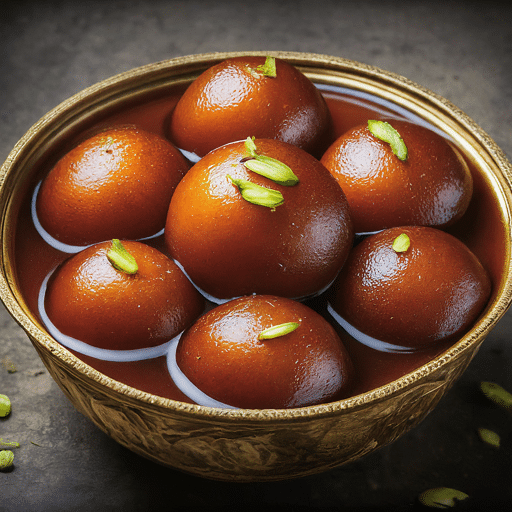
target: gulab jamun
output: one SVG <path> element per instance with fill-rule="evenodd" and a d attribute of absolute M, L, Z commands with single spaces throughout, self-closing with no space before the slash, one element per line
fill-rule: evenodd
<path fill-rule="evenodd" d="M 93 245 L 67 259 L 55 271 L 48 281 L 45 300 L 45 308 L 48 318 L 61 333 L 79 340 L 95 347 L 114 350 L 130 350 L 156 346 L 170 340 L 194 322 L 204 309 L 204 300 L 176 264 L 160 251 L 140 242 L 114 240 Z M 115 242 L 135 261 L 135 267 L 129 271 L 118 264 L 111 254 L 112 249 L 117 249 Z"/>
<path fill-rule="evenodd" d="M 339 182 L 347 197 L 351 210 L 356 233 L 369 233 L 392 227 L 406 225 L 423 225 L 440 228 L 450 226 L 465 213 L 471 199 L 473 188 L 473 180 L 467 164 L 457 149 L 441 135 L 427 127 L 403 120 L 371 121 L 354 127 L 338 138 L 322 156 L 321 161 Z M 400 144 L 398 152 L 394 146 L 395 142 Z M 386 132 L 381 137 L 379 131 Z"/>
<path fill-rule="evenodd" d="M 405 227 L 387 229 L 366 238 L 353 249 L 344 267 L 333 285 L 331 304 L 332 309 L 350 329 L 354 328 L 356 333 L 349 331 L 355 338 L 360 333 L 374 340 L 399 348 L 418 349 L 443 341 L 452 340 L 461 335 L 473 324 L 488 302 L 491 290 L 491 282 L 488 274 L 478 259 L 465 244 L 447 232 L 431 227 Z"/>
<path fill-rule="evenodd" d="M 297 146 L 319 157 L 331 141 L 331 115 L 326 103 L 320 92 L 304 74 L 288 62 L 277 58 L 260 56 L 242 56 L 225 60 L 209 68 L 193 81 L 178 102 L 171 115 L 168 130 L 170 140 L 179 148 L 201 156 L 218 147 L 251 136 L 259 138 L 274 138 Z"/>
<path fill-rule="evenodd" d="M 154 235 L 163 229 L 170 200 L 176 186 L 190 166 L 179 150 L 161 136 L 132 126 L 122 126 L 103 131 L 80 143 L 61 158 L 42 182 L 37 198 L 36 209 L 39 222 L 46 232 L 58 241 L 69 245 L 84 246 L 114 238 L 139 239 Z"/>
<path fill-rule="evenodd" d="M 198 319 L 181 337 L 176 352 L 177 365 L 193 384 L 212 398 L 228 405 L 243 408 L 281 408 L 300 407 L 327 402 L 341 398 L 350 386 L 353 371 L 350 357 L 334 329 L 321 315 L 302 303 L 280 297 L 252 295 L 239 298 L 216 307 Z"/>
<path fill-rule="evenodd" d="M 276 163 L 278 175 L 283 164 L 296 178 L 296 184 L 282 184 L 249 169 L 258 158 L 251 158 L 247 140 L 231 143 L 212 151 L 193 166 L 177 187 L 171 201 L 165 231 L 165 238 L 168 252 L 184 269 L 193 282 L 206 294 L 215 299 L 225 300 L 252 293 L 277 295 L 292 298 L 301 298 L 319 293 L 333 281 L 345 261 L 353 241 L 353 231 L 348 204 L 342 190 L 334 178 L 317 159 L 295 146 L 272 139 L 250 139 L 255 144 L 257 154 Z"/>

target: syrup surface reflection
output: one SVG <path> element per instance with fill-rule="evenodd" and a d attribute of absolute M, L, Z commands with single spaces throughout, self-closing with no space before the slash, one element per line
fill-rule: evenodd
<path fill-rule="evenodd" d="M 377 339 L 367 335 L 357 329 L 349 323 L 333 309 L 333 308 L 329 302 L 327 306 L 328 311 L 334 320 L 353 338 L 364 345 L 381 352 L 400 353 L 412 353 L 418 349 L 414 350 L 410 348 L 392 344 Z"/>
<path fill-rule="evenodd" d="M 351 104 L 363 108 L 368 108 L 370 103 L 373 113 L 390 119 L 406 119 L 416 124 L 421 125 L 429 129 L 450 140 L 447 134 L 421 117 L 411 112 L 404 108 L 385 99 L 377 97 L 369 93 L 348 88 L 326 84 L 316 84 L 316 87 L 321 90 L 324 95 L 329 92 L 333 93 L 346 95 Z"/>
<path fill-rule="evenodd" d="M 177 387 L 188 397 L 199 405 L 210 407 L 235 409 L 237 408 L 218 401 L 212 398 L 202 391 L 191 382 L 181 370 L 178 365 L 176 359 L 176 351 L 181 335 L 180 334 L 170 342 L 167 353 L 167 366 L 170 375 Z"/>

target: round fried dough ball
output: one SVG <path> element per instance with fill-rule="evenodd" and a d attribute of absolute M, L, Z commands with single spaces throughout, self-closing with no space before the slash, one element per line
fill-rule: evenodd
<path fill-rule="evenodd" d="M 353 230 L 348 205 L 342 190 L 332 176 L 318 160 L 295 146 L 271 139 L 254 139 L 258 154 L 275 159 L 288 166 L 299 181 L 292 186 L 280 184 L 247 168 L 247 140 L 225 145 L 211 152 L 194 165 L 177 187 L 170 204 L 165 233 L 167 247 L 172 257 L 179 262 L 193 282 L 208 295 L 217 299 L 228 299 L 252 293 L 270 294 L 293 298 L 300 298 L 320 293 L 333 281 L 345 261 L 353 242 Z M 263 187 L 269 195 L 280 194 L 282 203 L 254 204 L 244 194 L 248 191 L 241 188 L 247 186 L 252 192 L 255 187 Z"/>
<path fill-rule="evenodd" d="M 374 339 L 394 346 L 415 349 L 456 338 L 468 330 L 486 305 L 491 291 L 491 283 L 488 273 L 474 254 L 460 240 L 441 230 L 428 227 L 406 227 L 384 230 L 365 239 L 354 248 L 333 287 L 334 293 L 332 304 L 334 311 L 353 328 Z"/>
<path fill-rule="evenodd" d="M 274 138 L 297 146 L 317 156 L 321 154 L 330 142 L 331 118 L 328 108 L 320 92 L 309 79 L 295 67 L 281 59 L 275 59 L 275 75 L 269 76 L 264 67 L 268 60 L 263 56 L 243 56 L 225 60 L 204 71 L 187 89 L 178 102 L 171 116 L 168 131 L 170 139 L 181 149 L 203 156 L 210 151 L 225 144 L 252 136 L 259 138 Z"/>
<path fill-rule="evenodd" d="M 457 149 L 442 136 L 427 128 L 407 121 L 389 120 L 389 124 L 401 138 L 407 150 L 406 156 L 403 160 L 393 152 L 392 145 L 374 135 L 367 124 L 354 127 L 336 140 L 323 155 L 321 161 L 331 172 L 345 192 L 350 205 L 356 233 L 368 233 L 391 227 L 406 225 L 424 225 L 443 228 L 452 224 L 465 213 L 472 195 L 473 183 L 469 168 Z"/>
<path fill-rule="evenodd" d="M 203 310 L 204 300 L 176 264 L 161 252 L 143 243 L 123 240 L 122 246 L 134 259 L 138 268 L 135 273 L 128 273 L 114 266 L 108 256 L 113 243 L 109 241 L 93 245 L 67 259 L 50 278 L 45 296 L 45 308 L 49 319 L 60 332 L 96 347 L 115 350 L 129 350 L 156 346 L 170 340 L 193 323 Z"/>
<path fill-rule="evenodd" d="M 177 364 L 190 381 L 210 397 L 229 405 L 244 408 L 286 408 L 313 405 L 341 398 L 351 383 L 353 369 L 349 355 L 332 326 L 320 315 L 305 305 L 295 301 L 279 297 L 254 295 L 239 298 L 219 306 L 204 315 L 182 335 L 177 348 L 176 357 Z"/>
<path fill-rule="evenodd" d="M 175 188 L 188 169 L 189 164 L 180 152 L 165 139 L 155 134 L 131 126 L 110 129 L 94 135 L 78 145 L 60 159 L 41 184 L 36 203 L 38 218 L 43 228 L 57 241 L 70 245 L 83 246 L 115 238 L 138 239 L 152 236 L 163 229 L 170 200 Z"/>

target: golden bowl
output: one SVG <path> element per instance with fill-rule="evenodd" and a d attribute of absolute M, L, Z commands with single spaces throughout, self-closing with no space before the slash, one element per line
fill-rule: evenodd
<path fill-rule="evenodd" d="M 63 148 L 70 139 L 85 131 L 100 114 L 121 109 L 125 105 L 158 97 L 175 87 L 184 87 L 206 68 L 225 59 L 243 53 L 219 53 L 188 56 L 141 67 L 103 81 L 79 93 L 57 106 L 32 127 L 16 145 L 1 168 L 0 179 L 1 237 L 2 247 L 0 285 L 1 298 L 10 313 L 26 332 L 49 372 L 77 409 L 120 444 L 149 459 L 184 472 L 219 480 L 240 481 L 266 481 L 292 478 L 317 473 L 355 460 L 391 442 L 419 423 L 435 406 L 468 365 L 486 336 L 508 309 L 512 299 L 511 248 L 512 166 L 503 153 L 483 130 L 447 100 L 401 76 L 359 63 L 330 56 L 289 52 L 243 52 L 261 55 L 271 54 L 289 61 L 316 83 L 347 88 L 369 94 L 405 109 L 442 131 L 460 148 L 473 167 L 480 192 L 471 204 L 464 240 L 490 271 L 493 281 L 493 292 L 488 306 L 468 333 L 435 358 L 399 379 L 365 393 L 332 403 L 288 410 L 237 410 L 209 408 L 163 398 L 125 385 L 95 370 L 54 340 L 28 306 L 20 291 L 15 259 L 15 236 L 21 204 L 39 166 Z"/>

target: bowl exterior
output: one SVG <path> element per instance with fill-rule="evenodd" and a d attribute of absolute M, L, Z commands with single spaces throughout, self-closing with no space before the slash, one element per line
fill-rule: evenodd
<path fill-rule="evenodd" d="M 305 476 L 328 470 L 355 460 L 393 441 L 419 423 L 435 406 L 449 388 L 465 370 L 478 348 L 477 344 L 462 353 L 448 365 L 440 365 L 410 385 L 398 386 L 395 392 L 385 394 L 369 403 L 362 401 L 357 405 L 348 404 L 346 409 L 337 405 L 323 407 L 318 414 L 310 414 L 305 410 L 289 411 L 284 420 L 278 412 L 268 411 L 266 418 L 255 418 L 251 411 L 240 411 L 236 414 L 224 417 L 208 413 L 208 409 L 191 406 L 189 411 L 177 410 L 157 404 L 144 403 L 127 395 L 121 387 L 114 389 L 88 376 L 86 371 L 66 363 L 65 357 L 58 358 L 40 347 L 37 340 L 32 340 L 50 374 L 77 409 L 114 440 L 138 454 L 163 465 L 209 479 L 240 482 L 273 481 Z M 204 409 L 204 414 L 197 414 L 198 409 Z"/>
<path fill-rule="evenodd" d="M 395 102 L 410 110 L 423 109 L 426 120 L 442 126 L 476 159 L 490 169 L 488 180 L 497 196 L 505 242 L 503 277 L 485 314 L 473 329 L 450 349 L 417 370 L 383 387 L 339 402 L 301 409 L 279 410 L 228 410 L 212 409 L 169 400 L 140 391 L 120 383 L 91 368 L 52 339 L 26 305 L 17 287 L 13 263 L 15 218 L 33 166 L 55 147 L 80 131 L 89 116 L 105 108 L 113 108 L 128 98 L 142 96 L 152 90 L 161 91 L 175 83 L 188 83 L 204 69 L 224 59 L 241 53 L 198 55 L 146 66 L 107 80 L 80 93 L 56 108 L 32 128 L 17 145 L 2 168 L 0 183 L 0 210 L 2 215 L 0 277 L 0 295 L 9 312 L 26 332 L 51 375 L 78 410 L 120 444 L 141 455 L 164 465 L 199 476 L 226 481 L 263 481 L 287 479 L 316 473 L 353 461 L 394 440 L 419 423 L 435 406 L 443 395 L 465 370 L 489 331 L 507 310 L 512 300 L 512 272 L 510 264 L 510 212 L 512 208 L 511 165 L 489 138 L 468 118 L 445 100 L 403 78 L 372 67 L 338 58 L 308 54 L 272 52 L 275 56 L 287 59 L 317 82 L 353 87 Z"/>

